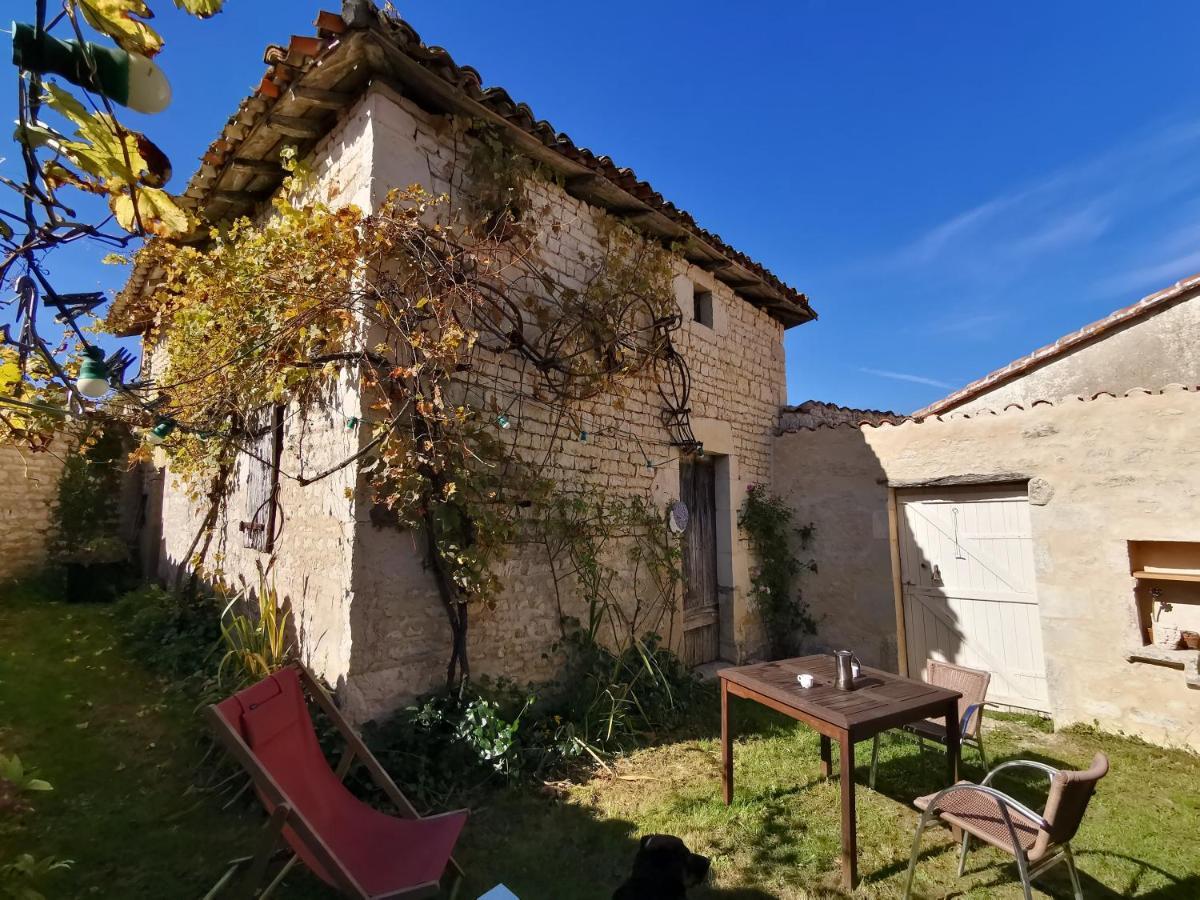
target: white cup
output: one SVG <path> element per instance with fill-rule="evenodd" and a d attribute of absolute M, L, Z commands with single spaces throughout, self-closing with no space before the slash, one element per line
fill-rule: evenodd
<path fill-rule="evenodd" d="M 814 682 L 813 676 L 808 673 L 797 674 L 797 681 L 801 687 L 807 689 L 812 687 Z"/>

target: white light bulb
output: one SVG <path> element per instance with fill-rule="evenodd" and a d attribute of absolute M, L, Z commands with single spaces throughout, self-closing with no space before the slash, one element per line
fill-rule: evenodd
<path fill-rule="evenodd" d="M 129 97 L 126 105 L 137 111 L 149 114 L 157 113 L 165 109 L 171 103 L 172 93 L 170 85 L 161 69 L 152 61 L 138 54 L 129 53 Z"/>
<path fill-rule="evenodd" d="M 85 377 L 77 380 L 76 385 L 77 389 L 85 396 L 94 399 L 98 399 L 103 397 L 110 391 L 110 386 L 106 379 Z"/>

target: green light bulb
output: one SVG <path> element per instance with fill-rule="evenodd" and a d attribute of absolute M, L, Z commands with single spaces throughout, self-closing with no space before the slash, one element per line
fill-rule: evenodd
<path fill-rule="evenodd" d="M 177 423 L 172 419 L 160 417 L 152 429 L 146 434 L 145 439 L 147 443 L 156 446 L 161 444 L 177 429 Z"/>
<path fill-rule="evenodd" d="M 44 33 L 39 34 L 34 26 L 26 23 L 13 23 L 13 62 L 18 68 L 40 74 L 55 73 L 88 90 L 98 92 L 123 105 L 142 113 L 157 113 L 166 108 L 171 100 L 171 88 L 161 69 L 148 58 L 113 47 L 107 47 L 91 42 L 63 41 Z"/>
<path fill-rule="evenodd" d="M 104 396 L 110 391 L 109 378 L 111 373 L 105 361 L 103 351 L 95 347 L 88 347 L 85 351 L 86 357 L 81 364 L 79 374 L 76 381 L 76 388 L 85 396 L 96 400 Z"/>

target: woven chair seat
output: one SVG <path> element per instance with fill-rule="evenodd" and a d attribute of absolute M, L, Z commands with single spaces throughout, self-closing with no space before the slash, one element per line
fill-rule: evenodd
<path fill-rule="evenodd" d="M 978 791 L 963 790 L 953 792 L 942 798 L 936 812 L 942 820 L 967 832 L 973 836 L 1009 853 L 1013 852 L 1012 840 L 998 801 L 993 797 Z M 1009 806 L 1008 812 L 1022 850 L 1029 855 L 1030 863 L 1045 855 L 1045 851 L 1035 853 L 1035 846 L 1040 832 L 1037 824 Z M 922 811 L 926 810 L 936 793 L 916 798 L 914 805 Z M 964 781 L 959 784 L 971 784 Z"/>

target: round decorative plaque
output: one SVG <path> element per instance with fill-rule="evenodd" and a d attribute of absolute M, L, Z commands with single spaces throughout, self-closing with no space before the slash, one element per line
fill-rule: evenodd
<path fill-rule="evenodd" d="M 673 502 L 670 508 L 668 521 L 670 530 L 676 534 L 682 534 L 686 529 L 689 522 L 689 511 L 687 506 L 682 500 Z"/>

